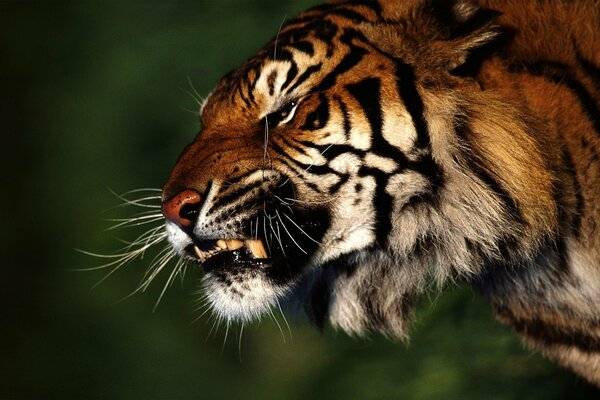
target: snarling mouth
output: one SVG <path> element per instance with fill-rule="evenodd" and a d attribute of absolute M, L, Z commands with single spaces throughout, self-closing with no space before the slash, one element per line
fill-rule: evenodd
<path fill-rule="evenodd" d="M 187 251 L 190 256 L 197 259 L 201 264 L 205 272 L 209 272 L 224 265 L 233 264 L 245 264 L 249 266 L 262 267 L 270 265 L 272 261 L 268 254 L 262 239 L 230 239 L 226 240 L 221 239 L 217 240 L 208 240 L 197 242 L 192 245 L 188 246 Z"/>

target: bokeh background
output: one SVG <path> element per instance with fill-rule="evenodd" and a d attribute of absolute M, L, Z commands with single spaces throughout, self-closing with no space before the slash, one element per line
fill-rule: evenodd
<path fill-rule="evenodd" d="M 443 294 L 426 296 L 420 305 L 410 344 L 394 343 L 379 337 L 356 339 L 328 329 L 320 333 L 303 320 L 290 317 L 291 334 L 278 314 L 278 326 L 271 318 L 245 328 L 241 340 L 239 327 L 231 327 L 226 339 L 223 326 L 209 334 L 212 322 L 208 314 L 193 323 L 198 314 L 193 302 L 200 271 L 192 269 L 169 289 L 157 309 L 152 311 L 167 276 L 160 276 L 147 292 L 118 302 L 136 288 L 150 258 L 134 262 L 93 289 L 105 272 L 76 272 L 72 269 L 100 265 L 100 260 L 75 252 L 75 248 L 108 253 L 122 246 L 118 239 L 131 239 L 141 232 L 134 229 L 109 231 L 107 218 L 122 218 L 136 211 L 124 208 L 106 211 L 120 202 L 110 191 L 121 193 L 132 189 L 161 186 L 181 149 L 199 131 L 196 102 L 189 92 L 205 95 L 223 74 L 239 64 L 275 34 L 283 20 L 315 2 L 310 0 L 282 1 L 199 1 L 189 2 L 0 2 L 0 131 L 2 135 L 1 257 L 0 296 L 0 398 L 51 398 L 346 399 L 592 399 L 600 394 L 580 379 L 525 348 L 510 329 L 494 321 L 487 303 L 465 286 L 450 286 Z"/>

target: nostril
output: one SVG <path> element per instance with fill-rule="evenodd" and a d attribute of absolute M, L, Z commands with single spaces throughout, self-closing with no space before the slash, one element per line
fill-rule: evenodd
<path fill-rule="evenodd" d="M 198 213 L 198 203 L 185 203 L 181 208 L 179 212 L 179 216 L 184 219 L 186 219 L 191 221 L 195 219 Z"/>
<path fill-rule="evenodd" d="M 185 190 L 163 202 L 161 209 L 163 214 L 166 219 L 175 223 L 182 227 L 188 227 L 192 225 L 197 217 L 198 211 L 200 204 L 201 196 L 194 190 Z"/>

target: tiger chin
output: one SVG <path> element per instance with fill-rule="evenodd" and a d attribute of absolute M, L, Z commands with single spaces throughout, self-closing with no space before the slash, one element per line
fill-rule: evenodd
<path fill-rule="evenodd" d="M 330 324 L 356 336 L 377 332 L 392 337 L 406 338 L 414 304 L 427 286 L 452 281 L 467 281 L 491 301 L 498 319 L 510 325 L 530 345 L 595 384 L 600 385 L 600 98 L 599 2 L 527 2 L 515 1 L 451 2 L 399 1 L 336 1 L 317 6 L 286 22 L 270 43 L 220 81 L 200 109 L 202 129 L 180 157 L 163 189 L 162 204 L 169 241 L 182 256 L 198 262 L 204 270 L 203 286 L 213 310 L 227 320 L 255 319 L 281 302 L 300 302 L 316 325 Z"/>

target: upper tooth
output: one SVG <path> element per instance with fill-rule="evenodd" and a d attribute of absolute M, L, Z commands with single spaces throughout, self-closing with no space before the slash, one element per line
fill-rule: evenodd
<path fill-rule="evenodd" d="M 240 240 L 234 239 L 232 240 L 227 240 L 225 241 L 228 249 L 231 250 L 235 250 L 240 248 L 245 244 Z"/>
<path fill-rule="evenodd" d="M 268 256 L 265 248 L 263 244 L 262 240 L 254 240 L 248 239 L 244 241 L 245 246 L 249 249 L 255 258 L 267 258 Z"/>
<path fill-rule="evenodd" d="M 218 240 L 216 243 L 219 248 L 225 250 L 223 249 L 227 249 L 227 244 L 225 240 Z"/>

